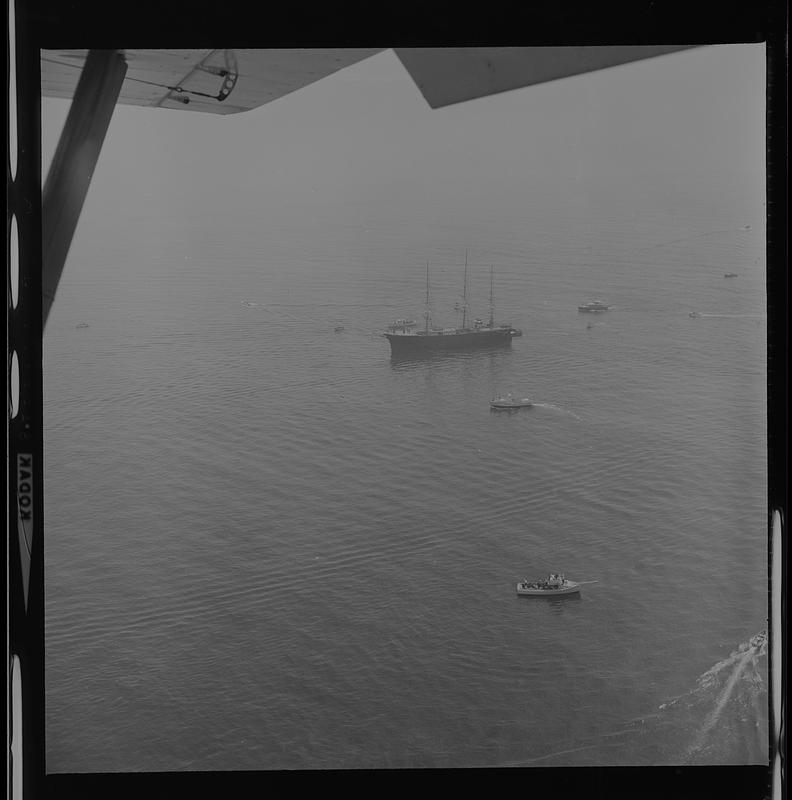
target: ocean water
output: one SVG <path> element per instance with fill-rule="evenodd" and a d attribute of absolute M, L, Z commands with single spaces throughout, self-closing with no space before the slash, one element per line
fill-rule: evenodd
<path fill-rule="evenodd" d="M 45 338 L 46 664 L 47 767 L 49 772 L 508 766 L 766 763 L 767 663 L 764 645 L 749 640 L 767 626 L 766 469 L 766 342 L 764 233 L 761 222 L 723 211 L 720 217 L 599 215 L 590 210 L 518 224 L 493 217 L 459 226 L 369 215 L 364 227 L 347 219 L 261 231 L 253 217 L 212 224 L 195 216 L 76 240 Z M 393 318 L 422 314 L 426 261 L 431 263 L 434 319 L 454 324 L 466 247 L 469 251 L 471 312 L 488 315 L 490 265 L 494 267 L 496 316 L 524 329 L 509 349 L 394 362 L 380 330 Z M 515 581 L 561 570 L 572 580 L 597 580 L 576 597 L 537 600 L 515 596 Z M 537 401 L 516 413 L 492 413 L 488 399 L 508 390 Z M 614 310 L 600 315 L 578 314 L 578 302 L 602 297 Z"/>

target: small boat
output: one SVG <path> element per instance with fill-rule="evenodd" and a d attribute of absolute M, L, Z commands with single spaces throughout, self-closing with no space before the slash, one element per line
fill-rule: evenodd
<path fill-rule="evenodd" d="M 551 574 L 546 579 L 531 581 L 524 579 L 516 584 L 517 595 L 538 596 L 550 596 L 574 594 L 579 593 L 581 584 L 567 580 L 563 574 Z"/>
<path fill-rule="evenodd" d="M 415 327 L 417 324 L 415 320 L 411 319 L 397 319 L 387 327 L 391 330 L 396 330 L 400 329 L 402 330 Z"/>
<path fill-rule="evenodd" d="M 593 312 L 606 311 L 610 309 L 610 306 L 599 300 L 594 300 L 578 306 L 578 312 Z"/>
<path fill-rule="evenodd" d="M 726 273 L 724 274 L 724 278 L 734 278 L 739 276 L 737 275 L 739 274 L 730 272 L 731 273 Z"/>
<path fill-rule="evenodd" d="M 337 326 L 334 328 L 334 332 L 337 333 L 343 332 L 346 329 L 342 326 Z"/>
<path fill-rule="evenodd" d="M 764 646 L 767 642 L 767 632 L 768 631 L 764 630 L 752 637 L 749 641 L 750 646 L 757 648 Z"/>
<path fill-rule="evenodd" d="M 84 328 L 89 328 L 90 326 L 89 324 L 82 322 L 78 324 L 75 327 L 79 329 Z"/>
<path fill-rule="evenodd" d="M 699 312 L 693 311 L 689 313 L 689 317 L 694 318 L 698 318 L 702 315 Z"/>
<path fill-rule="evenodd" d="M 509 409 L 527 407 L 533 406 L 533 401 L 529 398 L 516 398 L 511 393 L 503 397 L 497 397 L 490 401 L 490 407 L 494 409 Z"/>

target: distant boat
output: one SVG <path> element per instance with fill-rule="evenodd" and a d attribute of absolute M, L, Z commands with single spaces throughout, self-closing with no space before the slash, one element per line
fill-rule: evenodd
<path fill-rule="evenodd" d="M 700 313 L 696 311 L 693 311 L 689 313 L 689 317 L 693 318 L 697 318 L 701 316 L 701 314 Z"/>
<path fill-rule="evenodd" d="M 594 300 L 578 306 L 578 312 L 595 312 L 606 311 L 610 309 L 610 306 L 599 300 Z"/>
<path fill-rule="evenodd" d="M 503 397 L 497 397 L 490 401 L 490 407 L 494 409 L 509 409 L 525 407 L 529 407 L 533 405 L 533 401 L 529 398 L 516 398 L 511 393 Z"/>
<path fill-rule="evenodd" d="M 457 309 L 462 311 L 462 326 L 455 328 L 436 328 L 431 323 L 429 288 L 429 267 L 427 263 L 426 282 L 425 321 L 423 329 L 412 330 L 415 323 L 411 320 L 407 320 L 410 324 L 391 325 L 384 335 L 390 342 L 392 356 L 403 356 L 429 352 L 464 351 L 506 345 L 510 345 L 512 337 L 521 335 L 521 331 L 508 324 L 495 324 L 494 317 L 493 271 L 491 267 L 490 312 L 489 320 L 475 319 L 471 327 L 468 323 L 467 277 L 467 253 L 466 253 L 463 301 L 461 305 L 457 304 Z"/>
<path fill-rule="evenodd" d="M 344 331 L 346 329 L 342 326 L 337 326 L 334 328 L 334 332 L 339 333 Z"/>
<path fill-rule="evenodd" d="M 731 278 L 738 277 L 738 274 L 729 272 L 724 274 L 724 278 Z"/>
<path fill-rule="evenodd" d="M 89 324 L 85 323 L 80 323 L 76 325 L 76 328 L 89 328 L 90 326 Z"/>
<path fill-rule="evenodd" d="M 388 326 L 388 329 L 393 331 L 401 329 L 413 328 L 417 325 L 416 321 L 411 319 L 397 319 Z"/>

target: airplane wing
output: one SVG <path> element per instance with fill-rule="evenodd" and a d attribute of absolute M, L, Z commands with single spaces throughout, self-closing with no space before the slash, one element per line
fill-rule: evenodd
<path fill-rule="evenodd" d="M 223 114 L 237 113 L 258 107 L 378 53 L 382 48 L 365 49 L 270 49 L 160 50 L 123 50 L 127 70 L 117 103 Z M 420 48 L 395 48 L 395 52 L 432 109 L 472 99 L 685 49 L 685 46 L 578 46 L 570 47 Z M 41 50 L 41 87 L 43 96 L 72 98 L 89 50 Z"/>
<path fill-rule="evenodd" d="M 472 99 L 643 59 L 650 58 L 685 49 L 692 46 L 539 46 L 534 47 L 460 48 L 397 48 L 395 52 L 432 108 L 437 108 Z"/>
<path fill-rule="evenodd" d="M 256 108 L 377 53 L 381 49 L 280 49 L 146 50 L 129 49 L 122 52 L 128 68 L 116 103 L 163 108 L 171 108 L 219 114 L 233 114 Z M 41 50 L 41 90 L 43 96 L 72 98 L 88 55 L 89 50 Z"/>

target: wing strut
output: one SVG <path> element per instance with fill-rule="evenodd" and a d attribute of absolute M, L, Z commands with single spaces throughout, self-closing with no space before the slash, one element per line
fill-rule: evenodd
<path fill-rule="evenodd" d="M 42 327 L 46 326 L 47 317 L 55 295 L 78 220 L 127 69 L 127 64 L 121 52 L 114 50 L 91 50 L 88 54 L 43 190 L 42 209 L 43 268 L 42 283 Z"/>

